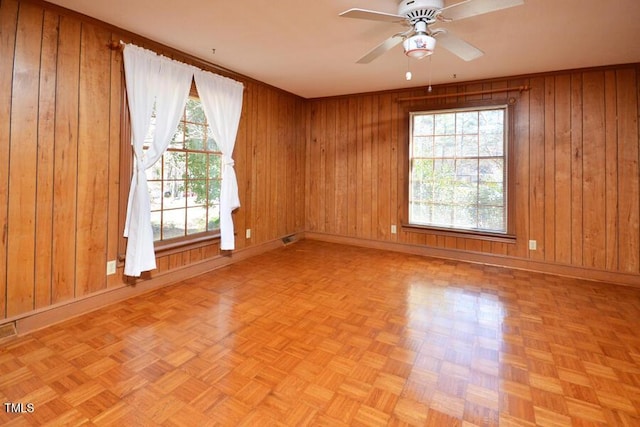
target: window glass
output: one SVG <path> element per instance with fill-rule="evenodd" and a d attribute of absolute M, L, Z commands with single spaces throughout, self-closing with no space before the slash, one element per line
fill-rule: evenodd
<path fill-rule="evenodd" d="M 201 103 L 198 98 L 192 97 L 188 100 L 178 127 L 168 148 L 159 161 L 146 171 L 151 203 L 151 219 L 155 241 L 165 241 L 219 230 L 219 206 L 221 171 L 221 154 L 211 134 Z M 153 117 L 151 127 L 155 127 L 155 117 Z M 150 142 L 151 134 L 146 138 Z"/>
<path fill-rule="evenodd" d="M 498 107 L 411 113 L 409 197 L 409 223 L 413 225 L 429 226 L 496 233 L 507 233 L 506 152 L 505 130 L 507 109 L 502 106 Z"/>

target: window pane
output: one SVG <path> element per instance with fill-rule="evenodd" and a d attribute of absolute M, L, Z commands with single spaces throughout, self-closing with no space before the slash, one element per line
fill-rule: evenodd
<path fill-rule="evenodd" d="M 413 157 L 433 157 L 433 137 L 414 137 L 413 142 Z"/>
<path fill-rule="evenodd" d="M 457 138 L 459 142 L 459 146 L 457 152 L 460 157 L 477 157 L 479 152 L 478 143 L 479 139 L 477 135 L 464 135 Z"/>
<path fill-rule="evenodd" d="M 478 134 L 478 113 L 474 111 L 472 112 L 468 112 L 458 113 L 457 116 L 458 123 L 457 129 L 457 133 L 464 134 Z"/>
<path fill-rule="evenodd" d="M 496 110 L 485 110 L 479 112 L 479 126 L 481 134 L 503 134 L 504 128 L 504 110 L 500 109 Z"/>
<path fill-rule="evenodd" d="M 470 229 L 476 227 L 477 221 L 477 206 L 454 206 L 455 223 L 457 226 L 466 228 Z"/>
<path fill-rule="evenodd" d="M 148 181 L 155 180 L 162 180 L 162 166 L 163 162 L 160 160 L 155 163 L 150 168 L 146 169 L 145 173 Z"/>
<path fill-rule="evenodd" d="M 221 178 L 221 164 L 222 160 L 220 155 L 214 154 L 209 154 L 209 171 L 208 178 Z"/>
<path fill-rule="evenodd" d="M 453 225 L 453 207 L 448 205 L 438 204 L 433 206 L 432 224 L 439 226 L 449 227 Z"/>
<path fill-rule="evenodd" d="M 182 152 L 167 151 L 163 156 L 164 167 L 163 174 L 164 174 L 163 179 L 167 180 L 184 179 L 186 176 L 186 154 Z"/>
<path fill-rule="evenodd" d="M 454 187 L 451 185 L 444 185 L 440 186 L 435 186 L 433 194 L 433 201 L 434 201 L 440 204 L 452 204 L 454 201 Z"/>
<path fill-rule="evenodd" d="M 211 206 L 216 203 L 219 202 L 221 189 L 221 181 L 219 180 L 211 180 L 210 182 L 209 180 L 208 196 L 209 206 Z"/>
<path fill-rule="evenodd" d="M 481 134 L 479 137 L 479 144 L 480 156 L 492 157 L 495 156 L 503 156 L 504 152 L 504 145 L 503 138 L 501 134 Z"/>
<path fill-rule="evenodd" d="M 431 217 L 431 205 L 426 203 L 412 202 L 410 205 L 410 213 L 412 220 L 414 223 L 426 225 L 432 222 Z"/>
<path fill-rule="evenodd" d="M 151 223 L 153 231 L 154 241 L 160 239 L 161 237 L 160 233 L 161 227 L 161 214 L 163 214 L 159 211 L 155 211 L 157 212 L 151 212 Z"/>
<path fill-rule="evenodd" d="M 186 205 L 185 196 L 186 182 L 183 180 L 175 180 L 173 181 L 165 181 L 163 184 L 164 208 L 169 209 L 179 207 L 183 207 Z"/>
<path fill-rule="evenodd" d="M 429 115 L 418 115 L 414 116 L 413 129 L 413 134 L 417 136 L 424 135 L 433 135 L 433 131 L 434 123 L 433 116 Z"/>
<path fill-rule="evenodd" d="M 185 235 L 185 219 L 186 209 L 173 209 L 171 210 L 165 210 L 163 214 L 162 236 L 163 240 L 177 237 L 181 237 Z"/>
<path fill-rule="evenodd" d="M 455 123 L 456 113 L 451 113 L 449 114 L 437 114 L 434 116 L 435 124 L 435 128 L 434 135 L 451 135 L 455 134 Z"/>
<path fill-rule="evenodd" d="M 434 139 L 434 149 L 435 157 L 455 157 L 456 151 L 456 140 L 455 136 L 436 136 Z"/>
<path fill-rule="evenodd" d="M 205 134 L 203 125 L 188 124 L 186 126 L 185 144 L 185 148 L 191 150 L 204 150 L 204 142 Z"/>
<path fill-rule="evenodd" d="M 219 211 L 219 205 L 217 204 L 213 204 L 215 205 L 210 206 L 208 210 L 208 221 L 207 228 L 209 231 L 214 230 L 218 230 L 219 228 L 220 221 L 219 216 L 220 216 Z"/>
<path fill-rule="evenodd" d="M 192 180 L 187 183 L 188 189 L 187 206 L 195 206 L 202 205 L 206 204 L 207 200 L 207 180 Z"/>
<path fill-rule="evenodd" d="M 456 181 L 459 183 L 466 183 L 475 185 L 477 181 L 478 175 L 478 160 L 474 159 L 461 159 L 456 162 Z"/>
<path fill-rule="evenodd" d="M 503 206 L 504 191 L 503 184 L 499 182 L 485 182 L 479 187 L 478 202 L 481 205 Z"/>
<path fill-rule="evenodd" d="M 438 186 L 442 187 L 450 185 L 453 180 L 454 175 L 455 171 L 455 160 L 447 159 L 443 160 L 434 160 L 434 170 L 433 174 L 434 180 Z"/>
<path fill-rule="evenodd" d="M 433 160 L 417 159 L 412 161 L 412 171 L 411 180 L 417 180 L 422 181 L 431 180 L 433 176 Z"/>
<path fill-rule="evenodd" d="M 150 199 L 151 211 L 162 209 L 162 202 L 163 196 L 162 187 L 162 183 L 160 180 L 155 182 L 149 182 L 148 185 Z"/>
<path fill-rule="evenodd" d="M 427 181 L 414 181 L 412 184 L 412 192 L 411 199 L 417 202 L 432 200 L 433 196 L 433 186 L 431 182 Z"/>
<path fill-rule="evenodd" d="M 192 98 L 188 98 L 185 109 L 186 115 L 186 121 L 191 123 L 204 124 L 206 121 L 204 110 L 201 103 L 198 99 Z"/>
<path fill-rule="evenodd" d="M 187 209 L 187 234 L 192 234 L 199 233 L 207 231 L 206 223 L 207 213 L 206 208 L 200 207 L 195 207 Z"/>
<path fill-rule="evenodd" d="M 203 153 L 188 153 L 187 155 L 188 175 L 189 179 L 205 179 L 207 174 L 207 154 Z"/>
<path fill-rule="evenodd" d="M 453 200 L 454 204 L 462 206 L 475 205 L 477 202 L 477 186 L 466 183 L 459 183 L 454 187 L 454 191 Z"/>
<path fill-rule="evenodd" d="M 478 228 L 491 230 L 504 229 L 506 226 L 504 219 L 504 209 L 502 208 L 482 207 L 478 209 L 478 213 L 479 219 Z"/>
<path fill-rule="evenodd" d="M 499 158 L 500 159 L 479 159 L 479 175 L 480 181 L 485 182 L 502 182 L 504 177 L 503 159 Z"/>

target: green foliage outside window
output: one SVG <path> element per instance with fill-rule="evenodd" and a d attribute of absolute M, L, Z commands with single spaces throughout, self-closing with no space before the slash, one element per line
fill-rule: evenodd
<path fill-rule="evenodd" d="M 219 204 L 221 184 L 221 154 L 212 136 L 200 100 L 191 97 L 187 102 L 183 116 L 167 150 L 156 164 L 147 171 L 152 210 L 151 215 L 155 241 L 214 231 L 219 228 Z"/>

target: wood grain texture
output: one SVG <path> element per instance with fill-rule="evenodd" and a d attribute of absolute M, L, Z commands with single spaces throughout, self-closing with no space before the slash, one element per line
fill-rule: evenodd
<path fill-rule="evenodd" d="M 307 230 L 352 238 L 392 241 L 430 247 L 510 256 L 518 259 L 606 271 L 640 273 L 640 257 L 638 223 L 640 200 L 638 193 L 638 92 L 637 65 L 626 65 L 479 82 L 463 83 L 434 88 L 432 95 L 531 86 L 531 91 L 513 91 L 397 103 L 393 99 L 427 96 L 425 89 L 402 90 L 311 100 L 307 185 Z M 513 143 L 511 156 L 514 186 L 510 196 L 514 204 L 512 219 L 516 239 L 514 243 L 490 242 L 462 236 L 444 235 L 429 231 L 416 233 L 399 227 L 407 218 L 407 173 L 408 110 L 428 108 L 435 109 L 482 101 L 501 100 L 505 102 L 513 97 Z M 335 126 L 335 114 L 348 118 L 346 124 Z M 538 250 L 528 250 L 528 240 L 536 240 Z M 335 154 L 327 155 L 323 149 L 336 145 Z M 346 217 L 348 226 L 330 226 Z M 391 225 L 398 225 L 398 235 L 390 235 Z"/>
<path fill-rule="evenodd" d="M 508 93 L 448 97 L 427 102 L 438 109 L 469 101 L 515 99 L 514 114 L 513 168 L 515 176 L 514 244 L 431 233 L 415 233 L 400 227 L 406 219 L 407 131 L 406 104 L 395 102 L 399 97 L 427 95 L 425 88 L 306 100 L 246 78 L 245 100 L 235 151 L 241 206 L 235 213 L 237 248 L 246 248 L 306 230 L 354 238 L 513 257 L 517 260 L 545 263 L 555 272 L 566 266 L 604 273 L 640 274 L 640 183 L 638 121 L 639 84 L 637 64 L 464 83 L 435 87 L 434 94 L 454 94 L 466 90 L 513 88 Z M 105 260 L 118 259 L 122 253 L 122 200 L 129 182 L 118 173 L 126 169 L 128 142 L 121 55 L 105 48 L 111 39 L 131 41 L 188 62 L 192 58 L 154 42 L 38 1 L 3 0 L 0 4 L 0 54 L 7 59 L 0 62 L 0 113 L 9 120 L 0 121 L 0 290 L 0 315 L 6 319 L 85 297 L 108 288 L 126 286 L 120 265 L 116 276 L 105 277 Z M 221 256 L 215 241 L 158 255 L 158 274 L 170 274 L 175 270 Z M 104 151 L 104 161 L 94 168 L 90 165 L 94 145 Z M 528 239 L 537 239 L 540 251 L 528 251 Z M 533 89 L 522 94 L 514 88 L 528 83 Z M 252 238 L 245 238 L 245 229 L 252 229 Z M 398 234 L 391 234 L 391 225 L 397 225 Z"/>
<path fill-rule="evenodd" d="M 556 164 L 556 141 L 555 134 L 556 130 L 555 117 L 555 76 L 546 76 L 544 82 L 545 93 L 544 108 L 544 186 L 545 190 L 544 195 L 545 198 L 544 203 L 545 210 L 544 215 L 544 256 L 545 260 L 555 262 L 556 258 L 556 245 L 555 236 L 556 232 L 555 217 L 556 204 L 555 201 Z"/>
<path fill-rule="evenodd" d="M 33 402 L 35 412 L 19 414 L 0 411 L 0 423 L 12 425 L 195 425 L 468 426 L 628 426 L 640 424 L 640 385 L 637 349 L 640 344 L 640 290 L 497 267 L 305 240 L 122 302 L 4 343 L 0 356 L 0 394 L 6 402 Z"/>
<path fill-rule="evenodd" d="M 56 84 L 55 73 L 58 42 L 58 31 L 59 19 L 56 14 L 46 11 L 44 12 L 42 45 L 38 116 L 38 129 L 37 188 L 36 231 L 35 251 L 37 255 L 35 261 L 35 298 L 34 309 L 51 305 L 51 286 L 39 286 L 40 283 L 47 284 L 52 283 L 52 263 L 53 257 L 52 248 L 53 234 L 52 215 L 54 193 L 53 189 L 55 149 L 55 98 Z"/>
<path fill-rule="evenodd" d="M 76 281 L 76 295 L 81 296 L 106 288 L 107 239 L 109 183 L 110 137 L 110 85 L 111 51 L 104 48 L 105 41 L 110 40 L 110 33 L 94 26 L 83 25 L 81 32 L 79 90 L 78 155 L 77 199 L 78 203 L 76 259 L 77 272 Z"/>
<path fill-rule="evenodd" d="M 605 268 L 605 224 L 606 212 L 605 187 L 606 179 L 605 160 L 604 83 L 604 74 L 600 72 L 591 72 L 583 74 L 583 216 L 583 264 L 588 267 Z"/>
<path fill-rule="evenodd" d="M 604 119 L 605 127 L 605 180 L 604 184 L 605 198 L 605 245 L 604 249 L 605 253 L 605 262 L 607 270 L 615 270 L 619 269 L 619 254 L 617 230 L 621 228 L 619 223 L 618 188 L 618 161 L 617 108 L 616 101 L 617 95 L 615 70 L 610 70 L 605 72 L 605 89 L 604 87 L 605 99 L 604 109 L 605 115 Z"/>
<path fill-rule="evenodd" d="M 11 317 L 34 309 L 35 287 L 34 273 L 35 269 L 36 201 L 38 125 L 39 73 L 41 56 L 43 9 L 26 4 L 21 4 L 19 8 L 16 35 L 16 54 L 14 60 L 12 93 L 11 124 L 11 147 L 9 159 L 9 182 L 7 244 L 8 248 L 7 261 L 7 281 L 6 296 L 11 303 L 7 307 L 7 315 Z"/>
<path fill-rule="evenodd" d="M 537 250 L 528 252 L 531 259 L 544 259 L 546 250 L 545 234 L 546 202 L 545 204 L 546 186 L 545 178 L 546 172 L 545 139 L 545 92 L 545 81 L 543 77 L 531 79 L 530 83 L 532 88 L 529 93 L 529 117 L 524 119 L 528 129 L 521 127 L 516 128 L 516 145 L 528 138 L 522 136 L 524 132 L 528 132 L 529 151 L 523 160 L 528 162 L 529 175 L 528 181 L 529 193 L 528 207 L 529 211 L 529 225 L 527 233 L 530 239 L 538 241 Z M 522 189 L 526 188 L 527 184 L 523 180 Z M 520 169 L 516 165 L 516 170 Z"/>
<path fill-rule="evenodd" d="M 572 256 L 571 263 L 575 265 L 582 265 L 583 259 L 583 237 L 584 233 L 583 224 L 583 137 L 582 74 L 576 73 L 572 73 L 571 78 L 571 143 L 572 151 L 571 174 L 572 197 L 571 216 L 572 220 L 571 229 L 571 242 Z"/>
<path fill-rule="evenodd" d="M 8 210 L 4 207 L 8 206 L 9 194 L 9 159 L 11 136 L 11 126 L 9 120 L 0 120 L 0 205 L 4 208 L 0 209 L 0 289 L 6 290 L 7 284 L 8 223 L 9 219 Z M 3 28 L 0 32 L 0 57 L 5 58 L 13 58 L 15 54 L 15 43 L 17 23 L 18 3 L 14 1 L 4 1 L 0 3 L 0 24 Z M 13 62 L 2 60 L 0 64 L 0 93 L 5 94 L 11 93 L 13 82 Z M 12 101 L 10 96 L 0 96 L 0 117 L 11 117 Z M 6 317 L 7 309 L 7 292 L 0 292 L 0 316 Z"/>
<path fill-rule="evenodd" d="M 571 77 L 567 75 L 555 76 L 555 94 L 554 98 L 555 124 L 554 136 L 555 140 L 555 178 L 554 182 L 555 190 L 555 197 L 554 204 L 556 205 L 554 222 L 555 228 L 555 236 L 553 237 L 555 245 L 555 261 L 562 264 L 570 264 L 572 257 L 572 167 L 572 160 L 571 101 Z"/>
<path fill-rule="evenodd" d="M 640 266 L 640 260 L 637 255 L 640 251 L 640 243 L 638 233 L 640 214 L 637 209 L 638 203 L 636 196 L 640 192 L 638 159 L 639 153 L 639 145 L 636 140 L 638 136 L 638 115 L 639 111 L 638 102 L 640 95 L 640 87 L 638 83 L 638 68 L 634 70 L 617 70 L 617 101 L 618 159 L 619 205 L 620 225 L 624 231 L 620 236 L 619 244 L 620 258 L 620 269 L 624 271 L 636 272 Z"/>
<path fill-rule="evenodd" d="M 128 193 L 131 154 L 121 52 L 110 50 L 106 45 L 113 40 L 126 40 L 186 62 L 189 58 L 158 44 L 91 19 L 39 1 L 2 0 L 0 7 L 0 72 L 0 113 L 8 119 L 0 121 L 0 268 L 0 318 L 5 319 L 21 318 L 53 305 L 78 301 L 107 289 L 128 286 L 120 264 L 115 275 L 106 277 L 106 261 L 120 259 L 127 244 L 123 236 L 124 210 Z M 305 102 L 300 98 L 247 78 L 245 95 L 235 154 L 241 206 L 234 214 L 238 249 L 255 246 L 303 231 L 305 211 Z M 158 269 L 144 277 L 150 278 L 221 256 L 218 243 L 214 241 L 158 254 Z M 245 239 L 245 228 L 252 228 L 252 238 Z"/>
<path fill-rule="evenodd" d="M 118 260 L 118 240 L 110 236 L 118 236 L 121 232 L 119 225 L 121 221 L 121 206 L 125 203 L 124 198 L 120 197 L 121 191 L 121 179 L 120 168 L 122 132 L 122 114 L 125 96 L 123 88 L 124 82 L 122 71 L 123 67 L 122 55 L 116 51 L 110 51 L 110 93 L 108 159 L 108 178 L 107 182 L 108 190 L 107 241 L 106 260 Z M 121 279 L 118 274 L 107 277 L 107 287 L 111 288 L 120 286 Z"/>
<path fill-rule="evenodd" d="M 60 20 L 56 77 L 56 105 L 54 171 L 54 197 L 53 224 L 53 259 L 52 302 L 57 303 L 75 298 L 76 268 L 76 241 L 78 152 L 78 111 L 81 23 L 67 16 L 61 16 Z"/>

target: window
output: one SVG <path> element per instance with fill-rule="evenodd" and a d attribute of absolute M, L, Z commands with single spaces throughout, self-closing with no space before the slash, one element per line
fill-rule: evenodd
<path fill-rule="evenodd" d="M 192 96 L 188 100 L 182 117 L 172 141 L 160 160 L 146 171 L 151 203 L 151 220 L 155 242 L 161 242 L 174 239 L 184 239 L 201 235 L 218 233 L 219 225 L 219 204 L 221 184 L 221 153 L 211 135 L 201 103 L 198 98 Z M 155 116 L 151 125 L 152 130 L 155 125 Z M 153 134 L 151 129 L 148 138 Z"/>
<path fill-rule="evenodd" d="M 409 198 L 408 220 L 410 226 L 430 227 L 488 234 L 507 234 L 508 230 L 507 139 L 507 106 L 491 106 L 487 107 L 434 111 L 414 112 L 410 113 Z"/>

